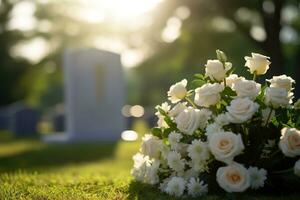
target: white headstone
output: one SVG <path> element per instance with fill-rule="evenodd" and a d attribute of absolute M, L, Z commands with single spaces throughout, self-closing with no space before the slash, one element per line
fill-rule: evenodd
<path fill-rule="evenodd" d="M 57 140 L 74 141 L 115 140 L 119 139 L 121 133 L 124 128 L 124 119 L 121 113 L 121 110 L 124 103 L 124 84 L 122 68 L 119 55 L 114 53 L 95 49 L 81 49 L 77 50 L 66 50 L 64 57 L 65 91 L 66 125 L 66 135 L 55 138 L 51 137 L 46 138 L 46 141 L 53 141 Z"/>

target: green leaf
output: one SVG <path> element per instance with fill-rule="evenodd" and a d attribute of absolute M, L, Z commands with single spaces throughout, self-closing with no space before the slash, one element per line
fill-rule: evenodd
<path fill-rule="evenodd" d="M 223 95 L 232 96 L 237 96 L 237 93 L 229 87 L 225 87 L 223 91 L 222 92 Z"/>
<path fill-rule="evenodd" d="M 170 117 L 166 117 L 165 115 L 164 121 L 168 124 L 169 127 L 173 128 L 177 127 L 175 123 L 172 121 Z"/>
<path fill-rule="evenodd" d="M 261 89 L 261 90 L 260 94 L 255 98 L 258 99 L 262 101 L 263 101 L 265 94 L 265 89 L 267 88 L 267 84 L 265 84 Z"/>
<path fill-rule="evenodd" d="M 152 136 L 153 135 L 157 137 L 162 138 L 162 132 L 161 128 L 155 127 L 151 129 Z"/>
<path fill-rule="evenodd" d="M 164 120 L 170 128 L 175 129 L 177 129 L 177 126 L 175 122 L 173 122 L 173 121 L 164 110 L 159 107 L 157 108 L 159 112 L 163 117 L 164 115 Z"/>
<path fill-rule="evenodd" d="M 199 74 L 194 74 L 194 77 L 198 79 L 205 80 L 205 78 L 203 74 L 197 73 Z"/>
<path fill-rule="evenodd" d="M 167 116 L 167 113 L 160 107 L 157 108 L 157 109 L 161 115 L 166 116 Z"/>
<path fill-rule="evenodd" d="M 198 79 L 197 80 L 193 80 L 192 83 L 192 87 L 196 88 L 200 87 L 205 84 L 206 84 L 206 81 Z"/>
<path fill-rule="evenodd" d="M 163 134 L 163 138 L 168 138 L 169 134 L 173 131 L 175 130 L 171 128 L 166 128 L 168 129 L 164 129 Z"/>

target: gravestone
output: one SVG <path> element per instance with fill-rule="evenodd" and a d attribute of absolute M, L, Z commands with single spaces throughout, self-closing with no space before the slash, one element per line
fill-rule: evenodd
<path fill-rule="evenodd" d="M 35 109 L 27 106 L 22 103 L 15 103 L 9 107 L 9 128 L 12 133 L 17 137 L 22 137 L 33 136 L 37 135 L 37 125 L 39 116 L 39 112 Z"/>
<path fill-rule="evenodd" d="M 62 104 L 58 104 L 54 107 L 53 111 L 51 119 L 52 118 L 53 127 L 56 133 L 57 132 L 64 132 L 65 130 L 65 116 L 64 105 Z"/>
<path fill-rule="evenodd" d="M 0 130 L 7 130 L 9 127 L 9 117 L 8 110 L 7 108 L 4 108 L 0 109 Z"/>
<path fill-rule="evenodd" d="M 53 124 L 55 132 L 64 132 L 65 130 L 65 115 L 60 113 L 56 114 L 53 117 Z"/>
<path fill-rule="evenodd" d="M 71 142 L 76 141 L 115 140 L 119 139 L 124 127 L 124 120 L 121 111 L 124 101 L 124 84 L 122 68 L 120 60 L 120 55 L 105 51 L 94 49 L 79 49 L 75 50 L 66 50 L 64 57 L 65 98 L 66 126 L 66 134 L 55 136 L 55 135 L 46 137 L 45 140 L 49 142 Z"/>

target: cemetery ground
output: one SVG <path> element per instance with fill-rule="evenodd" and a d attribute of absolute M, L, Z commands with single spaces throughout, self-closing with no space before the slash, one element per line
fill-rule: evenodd
<path fill-rule="evenodd" d="M 137 152 L 140 142 L 97 143 L 87 144 L 46 144 L 41 142 L 37 139 L 12 139 L 9 133 L 0 132 L 0 199 L 36 199 L 40 200 L 51 199 L 75 200 L 80 199 L 104 199 L 108 200 L 133 199 L 155 200 L 160 199 L 175 199 L 161 193 L 153 187 L 135 182 L 130 175 L 130 170 L 132 166 L 132 155 Z M 278 196 L 264 196 L 257 194 L 249 194 L 236 197 L 236 199 L 300 199 L 300 195 Z M 210 195 L 201 199 L 224 199 L 224 196 Z"/>

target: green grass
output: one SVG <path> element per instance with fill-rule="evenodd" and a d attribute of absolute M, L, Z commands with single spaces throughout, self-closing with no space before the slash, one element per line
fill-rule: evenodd
<path fill-rule="evenodd" d="M 165 199 L 175 199 L 161 193 L 157 189 L 150 186 L 134 182 L 130 175 L 130 169 L 132 165 L 132 155 L 139 149 L 139 142 L 100 143 L 86 144 L 73 144 L 63 145 L 45 144 L 33 139 L 29 140 L 14 140 L 1 133 L 0 150 L 0 199 L 35 199 L 39 200 L 54 199 L 72 200 L 83 199 L 104 199 L 108 200 L 133 199 L 144 199 L 148 200 Z M 299 199 L 300 195 L 292 195 L 288 197 L 279 197 L 251 196 L 242 196 L 242 199 Z M 222 199 L 225 197 L 212 195 L 201 199 Z"/>

